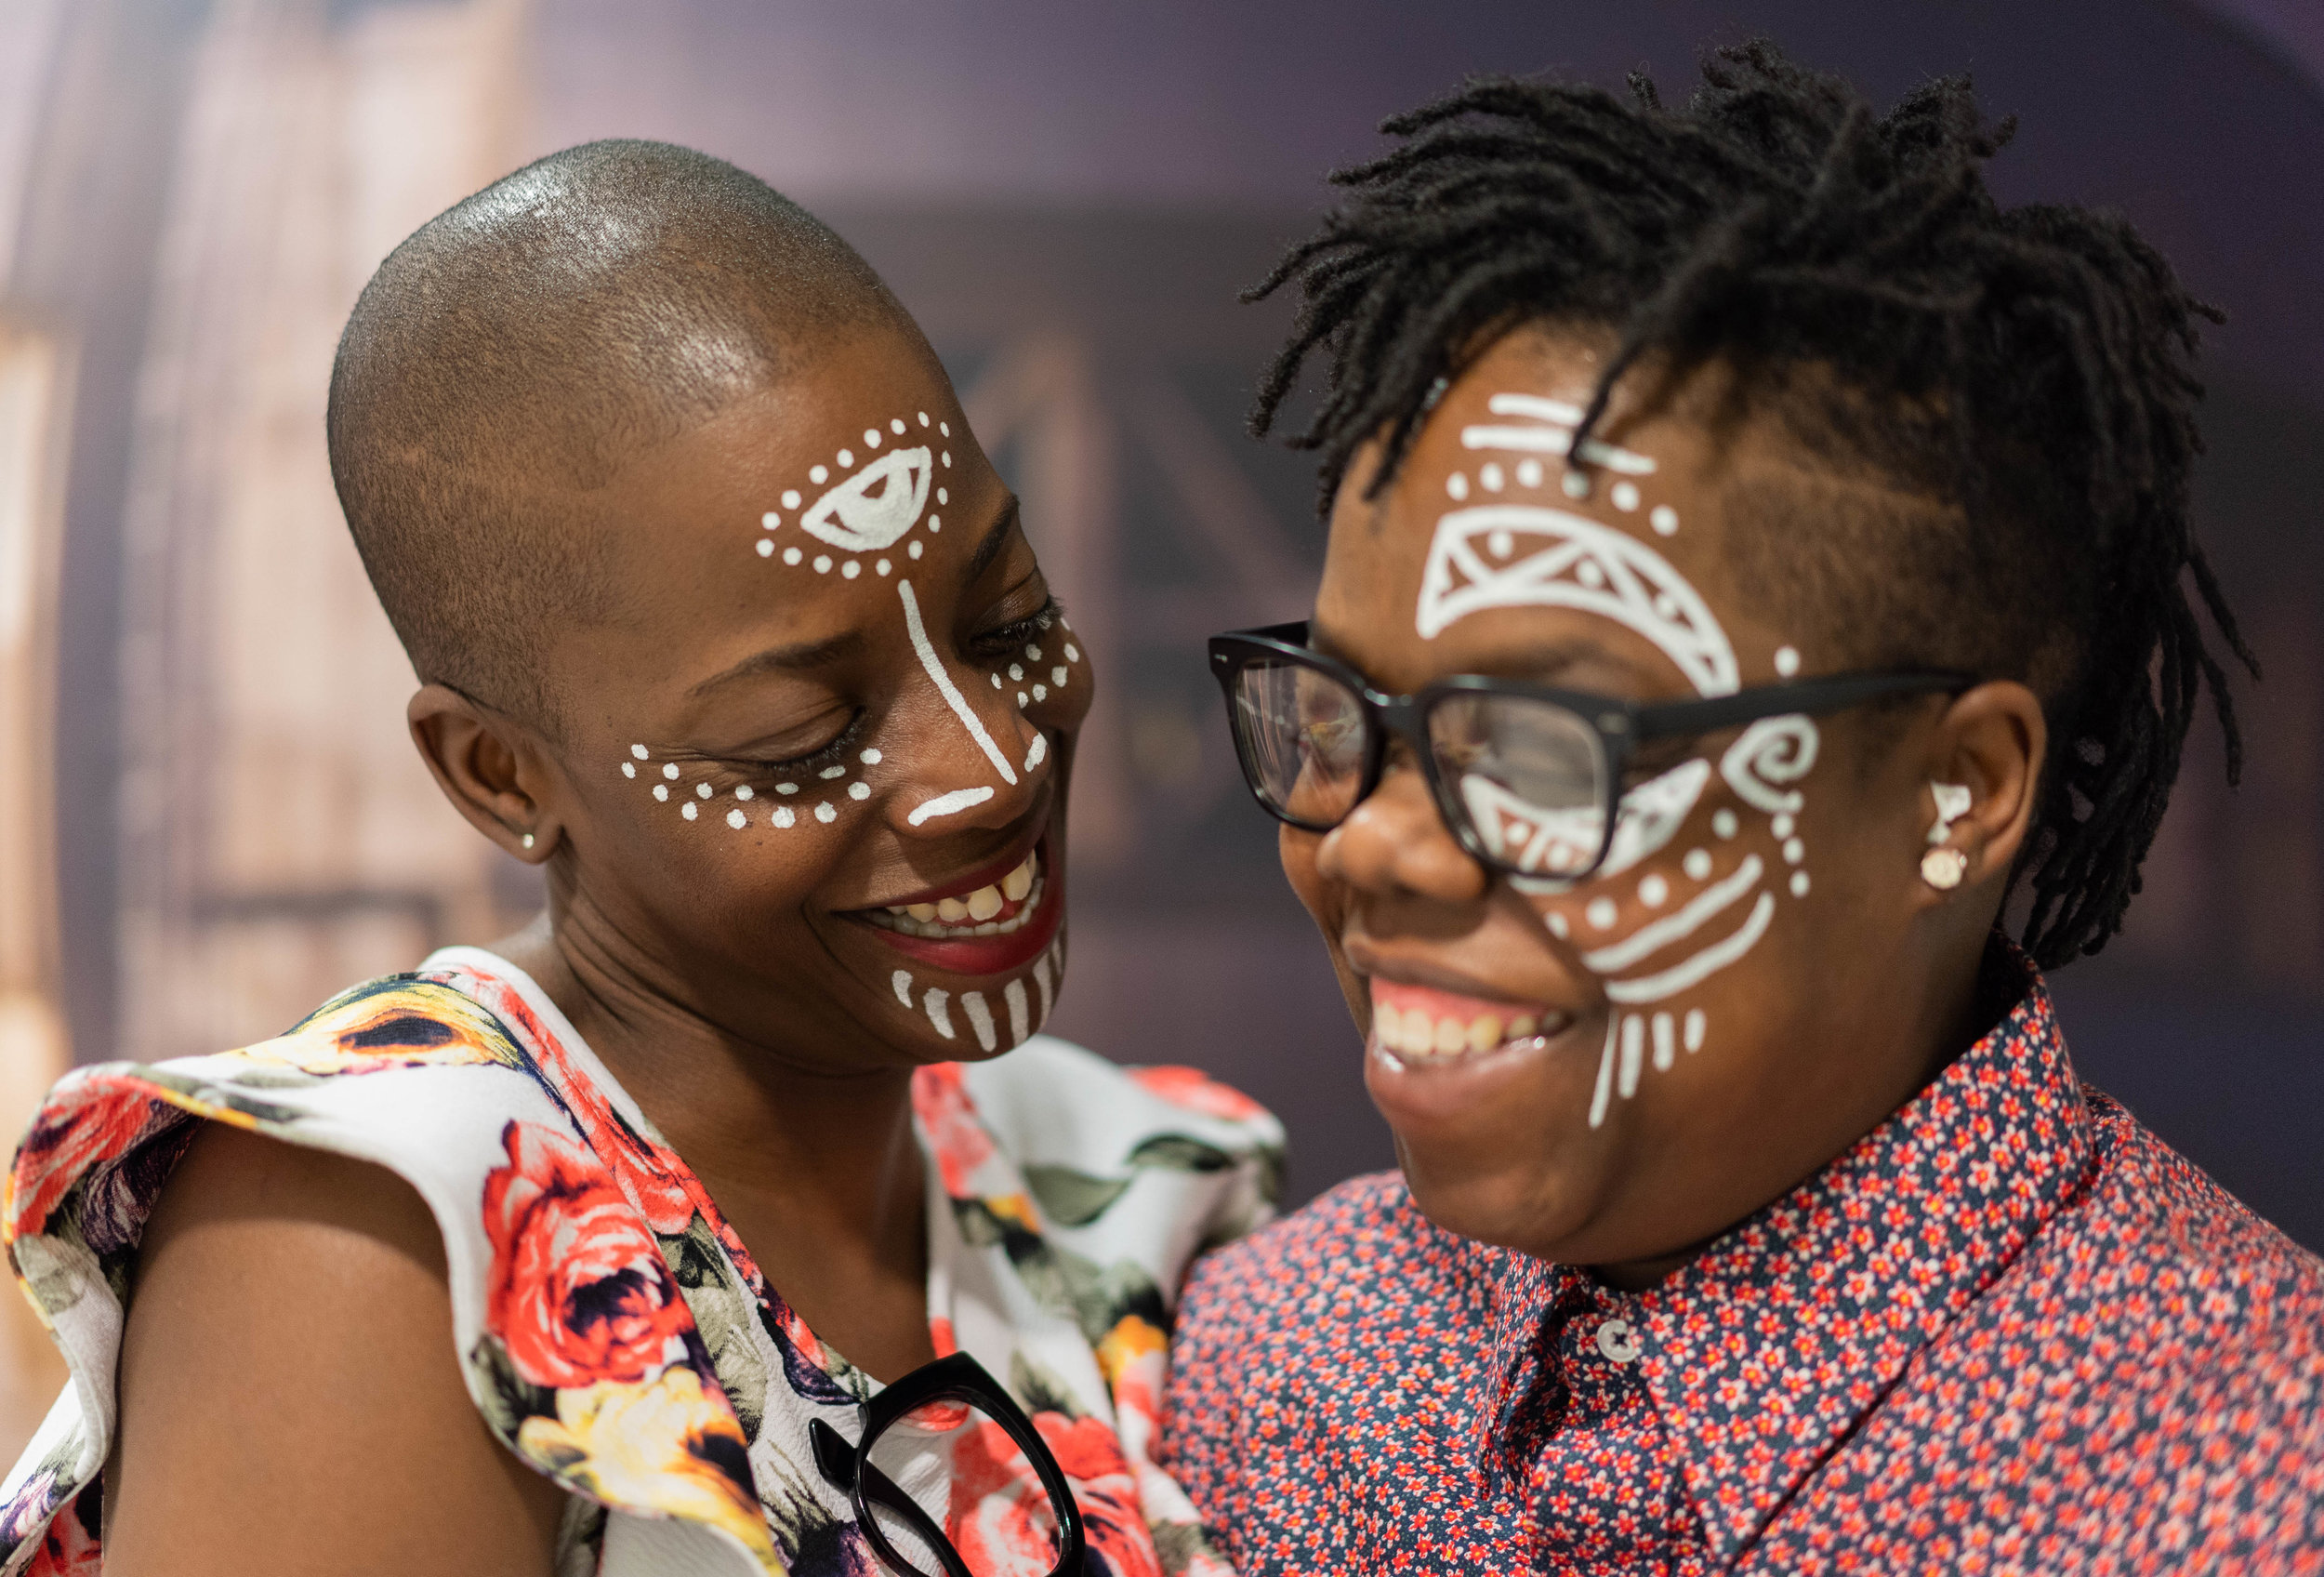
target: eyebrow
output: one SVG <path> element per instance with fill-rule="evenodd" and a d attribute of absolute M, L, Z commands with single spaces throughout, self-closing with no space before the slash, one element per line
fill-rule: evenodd
<path fill-rule="evenodd" d="M 746 658 L 727 669 L 693 686 L 688 693 L 689 699 L 698 697 L 733 681 L 770 672 L 796 672 L 818 669 L 856 654 L 865 644 L 862 631 L 850 630 L 823 641 L 767 649 Z"/>
<path fill-rule="evenodd" d="M 1656 676 L 1652 670 L 1628 656 L 1586 636 L 1530 648 L 1488 665 L 1488 670 L 1525 677 L 1554 676 L 1564 670 L 1593 661 L 1648 681 Z M 1309 642 L 1316 650 L 1363 670 L 1351 655 L 1327 633 L 1311 628 Z"/>
<path fill-rule="evenodd" d="M 969 557 L 962 573 L 963 584 L 973 584 L 1000 554 L 1011 529 L 1021 526 L 1021 500 L 1013 492 L 1009 495 L 997 521 Z"/>

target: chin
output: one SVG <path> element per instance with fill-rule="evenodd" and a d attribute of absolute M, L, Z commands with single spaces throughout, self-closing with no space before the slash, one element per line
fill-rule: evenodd
<path fill-rule="evenodd" d="M 1474 1154 L 1447 1153 L 1438 1147 L 1418 1148 L 1397 1136 L 1398 1158 L 1415 1205 L 1432 1224 L 1465 1239 L 1552 1259 L 1546 1248 L 1573 1240 L 1593 1213 L 1576 1179 L 1544 1174 L 1538 1163 L 1480 1164 Z"/>

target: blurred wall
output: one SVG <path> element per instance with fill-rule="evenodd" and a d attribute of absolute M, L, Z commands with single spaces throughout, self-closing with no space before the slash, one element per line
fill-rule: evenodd
<path fill-rule="evenodd" d="M 1699 46 L 1761 30 L 1889 98 L 1931 73 L 1973 70 L 1987 105 L 2026 118 L 1993 176 L 2005 198 L 2088 200 L 2123 208 L 2234 321 L 2217 334 L 2202 526 L 2270 673 L 2244 700 L 2251 745 L 2243 791 L 2221 787 L 2216 737 L 2199 743 L 2126 938 L 2059 980 L 2068 1032 L 2084 1069 L 2294 1235 L 2324 1247 L 2324 552 L 2313 525 L 2323 470 L 2324 12 L 2294 0 L 1839 4 L 1832 0 L 1591 6 L 1573 0 L 1072 7 L 1057 0 L 0 0 L 0 1097 L 22 1101 L 66 1056 L 188 1054 L 272 1034 L 329 990 L 452 939 L 485 940 L 535 901 L 529 873 L 491 855 L 439 801 L 402 735 L 407 671 L 363 584 L 330 497 L 320 427 L 332 337 L 376 259 L 428 214 L 529 156 L 594 135 L 667 136 L 736 159 L 827 214 L 929 325 L 1108 676 L 1080 787 L 1075 974 L 1056 1027 L 1126 1060 L 1203 1063 L 1274 1105 L 1291 1124 L 1295 1196 L 1392 1159 L 1360 1087 L 1356 1045 L 1310 928 L 1274 870 L 1270 826 L 1241 800 L 1199 655 L 1211 629 L 1298 614 L 1319 550 L 1308 466 L 1238 433 L 1252 375 L 1285 320 L 1233 301 L 1328 198 L 1321 175 L 1376 148 L 1375 123 L 1482 70 L 1553 70 L 1610 83 L 1643 63 L 1678 92 Z"/>

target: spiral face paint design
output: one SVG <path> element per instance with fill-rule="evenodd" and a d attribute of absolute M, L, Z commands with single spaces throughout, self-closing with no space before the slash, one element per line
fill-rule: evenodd
<path fill-rule="evenodd" d="M 1581 962 L 1602 979 L 1612 1006 L 1589 1120 L 1601 1126 L 1614 1098 L 1633 1096 L 1648 1062 L 1659 1072 L 1708 1043 L 1708 1014 L 1683 1000 L 1702 982 L 1747 956 L 1769 932 L 1784 894 L 1797 901 L 1811 890 L 1798 823 L 1820 737 L 1812 718 L 1791 714 L 1753 722 L 1716 762 L 1691 759 L 1621 796 L 1606 861 L 1581 884 L 1543 877 L 1512 877 L 1512 886 L 1539 898 L 1591 892 L 1576 923 L 1566 905 L 1549 907 L 1543 921 L 1555 936 L 1582 944 Z M 1491 608 L 1563 607 L 1614 620 L 1655 644 L 1702 696 L 1732 695 L 1742 686 L 1736 651 L 1717 617 L 1691 583 L 1646 540 L 1615 525 L 1549 503 L 1489 497 L 1439 517 L 1424 565 L 1415 628 L 1431 640 L 1464 617 Z M 1538 456 L 1568 457 L 1581 409 L 1561 401 L 1497 392 L 1486 409 L 1511 422 L 1463 427 L 1462 447 L 1498 457 L 1446 479 L 1451 500 L 1540 490 L 1551 481 Z M 1596 850 L 1600 829 L 1596 811 L 1537 808 L 1498 783 L 1472 775 L 1458 787 L 1487 848 L 1513 864 L 1552 870 Z M 1652 457 L 1593 441 L 1582 445 L 1581 460 L 1614 478 L 1605 499 L 1618 514 L 1637 514 L 1647 503 L 1638 482 L 1657 470 Z M 1597 483 L 1568 461 L 1555 484 L 1566 499 L 1591 498 Z M 1675 510 L 1660 504 L 1645 510 L 1645 524 L 1665 539 L 1681 529 Z M 1784 678 L 1799 671 L 1799 653 L 1787 644 L 1772 659 Z M 1633 883 L 1627 875 L 1650 861 L 1655 867 Z M 1672 871 L 1666 852 L 1685 843 Z"/>

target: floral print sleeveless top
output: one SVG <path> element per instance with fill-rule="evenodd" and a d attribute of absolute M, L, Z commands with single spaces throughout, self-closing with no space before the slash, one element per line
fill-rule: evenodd
<path fill-rule="evenodd" d="M 53 1088 L 16 1156 L 0 1222 L 15 1271 L 69 1361 L 72 1382 L 0 1490 L 0 1577 L 99 1572 L 101 1472 L 115 1425 L 115 1372 L 129 1271 L 144 1221 L 204 1117 L 389 1167 L 421 1194 L 443 1234 L 458 1355 L 473 1402 L 502 1444 L 569 1492 L 556 1570 L 619 1577 L 669 1571 L 871 1577 L 881 1571 L 843 1494 L 815 1470 L 807 1426 L 819 1416 L 852 1439 L 877 1382 L 821 1343 L 765 1280 L 708 1196 L 535 983 L 495 954 L 457 948 L 337 997 L 284 1037 L 216 1056 L 78 1069 Z M 1070 1479 L 1085 1517 L 1093 1574 L 1225 1573 L 1185 1496 L 1153 1461 L 1170 1311 L 1188 1260 L 1272 1215 L 1282 1132 L 1253 1102 L 1185 1068 L 1122 1069 L 1063 1041 L 1038 1037 L 995 1062 L 921 1068 L 913 1093 L 930 1180 L 930 1321 L 936 1352 L 969 1351 L 1022 1401 Z M 949 1521 L 956 1544 L 1023 1552 L 1025 1570 L 1042 1569 L 1019 1503 L 1038 1481 L 981 1464 L 972 1485 L 956 1473 Z"/>

